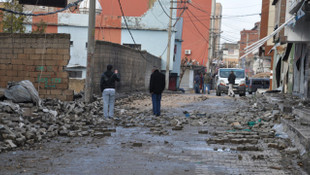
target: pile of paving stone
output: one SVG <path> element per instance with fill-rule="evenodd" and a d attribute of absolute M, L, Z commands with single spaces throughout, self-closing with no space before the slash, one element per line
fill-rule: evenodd
<path fill-rule="evenodd" d="M 48 99 L 42 100 L 42 106 L 36 106 L 31 103 L 14 103 L 10 101 L 0 101 L 0 152 L 12 149 L 21 146 L 26 146 L 31 145 L 44 139 L 51 138 L 57 136 L 66 136 L 70 137 L 81 136 L 91 136 L 98 137 L 111 136 L 111 132 L 115 132 L 115 126 L 130 127 L 149 127 L 151 133 L 161 135 L 166 135 L 170 133 L 165 126 L 171 126 L 173 130 L 182 130 L 184 124 L 188 124 L 190 120 L 195 120 L 193 113 L 190 119 L 183 116 L 167 116 L 163 114 L 160 118 L 152 115 L 151 110 L 139 109 L 134 107 L 142 104 L 132 104 L 137 100 L 150 101 L 149 96 L 142 93 L 137 93 L 133 95 L 117 99 L 115 107 L 115 117 L 112 119 L 107 119 L 103 117 L 102 110 L 103 106 L 101 98 L 95 97 L 94 102 L 89 104 L 84 103 L 80 97 L 74 101 L 66 102 L 55 99 Z M 208 98 L 198 98 L 194 100 L 205 100 Z"/>

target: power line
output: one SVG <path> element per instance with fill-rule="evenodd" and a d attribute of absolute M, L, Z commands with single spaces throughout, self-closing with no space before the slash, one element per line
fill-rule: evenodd
<path fill-rule="evenodd" d="M 191 3 L 189 3 L 190 5 L 196 9 L 201 11 L 209 15 L 210 15 L 210 12 L 207 11 L 200 8 L 196 6 Z"/>
<path fill-rule="evenodd" d="M 147 61 L 148 61 L 141 52 L 140 49 L 137 48 L 137 45 L 135 40 L 131 32 L 131 30 L 130 30 L 126 19 L 124 13 L 121 2 L 119 1 L 121 0 L 118 0 L 119 5 L 122 15 L 122 16 L 124 19 L 125 24 L 128 31 L 136 47 L 136 51 L 137 49 L 138 51 L 143 58 Z"/>
<path fill-rule="evenodd" d="M 0 9 L 2 11 L 3 11 L 14 14 L 18 15 L 29 16 L 43 16 L 50 15 L 65 11 L 66 10 L 72 7 L 77 6 L 79 5 L 77 4 L 81 2 L 84 0 L 78 0 L 72 3 L 70 3 L 64 8 L 59 10 L 53 11 L 55 12 L 41 13 L 37 14 L 29 13 L 17 12 L 9 9 L 1 8 Z"/>
<path fill-rule="evenodd" d="M 200 23 L 206 28 L 209 30 L 210 30 L 208 26 L 207 26 L 198 19 L 190 10 L 189 8 L 188 10 L 199 22 Z M 190 16 L 189 15 L 189 17 L 190 17 Z"/>
<path fill-rule="evenodd" d="M 162 7 L 163 12 L 167 15 L 166 16 L 173 20 L 178 20 L 176 18 L 172 18 L 165 10 L 160 0 L 157 1 L 159 2 L 161 9 Z"/>
<path fill-rule="evenodd" d="M 186 12 L 188 15 L 192 23 L 199 34 L 203 37 L 205 41 L 209 44 L 209 42 L 198 29 L 194 22 L 192 20 L 188 12 L 186 10 Z"/>

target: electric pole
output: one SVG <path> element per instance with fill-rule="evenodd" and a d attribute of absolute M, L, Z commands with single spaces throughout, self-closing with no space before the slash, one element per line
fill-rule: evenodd
<path fill-rule="evenodd" d="M 211 66 L 210 66 L 212 63 L 214 47 L 213 45 L 214 43 L 214 24 L 215 14 L 216 0 L 212 0 L 211 13 L 210 23 L 209 40 L 209 48 L 207 66 L 206 64 L 207 68 L 207 72 L 211 73 Z"/>
<path fill-rule="evenodd" d="M 166 89 L 170 88 L 169 87 L 169 82 L 170 66 L 170 56 L 171 42 L 171 38 L 172 26 L 172 22 L 173 6 L 173 1 L 171 0 L 170 3 L 170 16 L 168 30 L 168 41 L 167 54 L 166 71 L 166 75 L 165 79 L 166 83 Z"/>
<path fill-rule="evenodd" d="M 92 87 L 93 82 L 94 66 L 94 61 L 95 41 L 95 17 L 96 19 L 95 12 L 96 5 L 95 1 L 97 0 L 89 0 L 89 18 L 88 33 L 87 52 L 87 71 L 86 78 L 85 95 L 84 99 L 86 103 L 90 103 L 93 99 L 92 100 L 93 89 L 93 85 Z"/>

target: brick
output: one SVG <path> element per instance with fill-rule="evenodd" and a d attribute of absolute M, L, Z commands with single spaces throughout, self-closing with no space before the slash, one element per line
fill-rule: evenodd
<path fill-rule="evenodd" d="M 38 54 L 46 54 L 46 49 L 35 49 L 35 52 L 33 53 Z"/>
<path fill-rule="evenodd" d="M 65 95 L 73 95 L 74 93 L 74 91 L 72 90 L 66 90 L 62 93 Z"/>
<path fill-rule="evenodd" d="M 22 65 L 22 63 L 23 65 L 22 60 L 16 59 L 12 59 L 11 62 L 11 64 L 15 65 L 13 64 L 17 65 L 15 64 L 19 65 Z"/>
<path fill-rule="evenodd" d="M 46 52 L 48 54 L 57 54 L 58 52 L 57 51 L 59 50 L 51 48 L 49 49 L 47 49 Z"/>
<path fill-rule="evenodd" d="M 44 56 L 37 54 L 31 54 L 30 56 L 29 54 L 29 59 L 34 60 L 44 59 Z"/>
<path fill-rule="evenodd" d="M 68 62 L 67 60 L 59 60 L 57 61 L 59 66 L 67 66 Z"/>
<path fill-rule="evenodd" d="M 61 83 L 63 84 L 58 84 L 56 85 L 57 89 L 67 90 L 69 87 L 70 86 L 66 83 Z"/>
<path fill-rule="evenodd" d="M 27 66 L 29 65 L 25 66 L 25 71 L 30 72 L 34 72 L 36 70 L 35 67 L 36 66 Z"/>
<path fill-rule="evenodd" d="M 70 55 L 69 54 L 67 55 L 63 55 L 63 60 L 70 60 Z"/>
<path fill-rule="evenodd" d="M 66 97 L 66 101 L 73 101 L 73 95 L 69 95 L 67 96 Z"/>
<path fill-rule="evenodd" d="M 12 53 L 12 50 L 10 49 L 0 49 L 0 53 L 7 54 Z"/>
<path fill-rule="evenodd" d="M 48 91 L 44 89 L 40 89 L 39 92 L 39 94 L 46 94 L 47 92 Z"/>
<path fill-rule="evenodd" d="M 23 64 L 26 65 L 31 65 L 31 67 L 34 63 L 34 61 L 32 60 L 22 60 Z"/>
<path fill-rule="evenodd" d="M 51 90 L 51 94 L 54 95 L 61 95 L 62 94 L 62 90 Z"/>
<path fill-rule="evenodd" d="M 68 73 L 66 72 L 59 72 L 55 75 L 59 78 L 68 78 Z"/>
<path fill-rule="evenodd" d="M 19 59 L 28 59 L 29 58 L 29 54 L 18 54 L 17 57 Z"/>
<path fill-rule="evenodd" d="M 11 77 L 17 77 L 17 71 L 13 70 L 10 70 L 6 72 L 6 76 Z"/>
<path fill-rule="evenodd" d="M 56 49 L 58 50 L 58 54 L 70 54 L 70 50 L 68 49 Z"/>
<path fill-rule="evenodd" d="M 23 71 L 25 66 L 23 65 L 11 65 L 14 67 L 12 69 L 16 71 Z"/>
<path fill-rule="evenodd" d="M 0 59 L 0 64 L 11 64 L 11 59 Z"/>
<path fill-rule="evenodd" d="M 45 63 L 45 65 L 49 66 L 53 66 L 57 65 L 57 62 L 53 60 L 52 61 L 50 60 L 46 60 Z"/>
<path fill-rule="evenodd" d="M 17 76 L 21 77 L 25 77 L 24 78 L 29 76 L 29 72 L 25 71 L 18 71 L 17 74 Z"/>
<path fill-rule="evenodd" d="M 35 49 L 29 48 L 25 48 L 24 51 L 25 54 L 34 54 L 35 53 Z"/>

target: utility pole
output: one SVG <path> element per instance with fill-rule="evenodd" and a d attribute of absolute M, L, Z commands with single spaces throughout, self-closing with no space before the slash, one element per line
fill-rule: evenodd
<path fill-rule="evenodd" d="M 172 22 L 173 6 L 173 1 L 171 0 L 170 3 L 170 16 L 168 30 L 168 44 L 167 53 L 166 72 L 166 78 L 165 76 L 166 82 L 166 89 L 170 88 L 169 87 L 169 82 L 170 66 L 170 57 L 171 41 L 171 36 L 172 26 Z"/>
<path fill-rule="evenodd" d="M 97 0 L 89 0 L 89 18 L 88 33 L 87 52 L 87 73 L 86 78 L 85 95 L 84 99 L 86 103 L 90 103 L 93 99 L 92 100 L 93 89 L 93 85 L 92 87 L 93 82 L 94 68 L 94 61 L 95 41 L 95 17 L 96 19 L 95 12 L 96 5 L 95 1 Z"/>
<path fill-rule="evenodd" d="M 209 34 L 209 48 L 207 66 L 207 72 L 211 73 L 211 66 L 210 66 L 212 63 L 214 47 L 213 45 L 214 43 L 214 24 L 215 14 L 216 0 L 212 0 L 211 12 L 210 25 L 211 23 Z"/>

